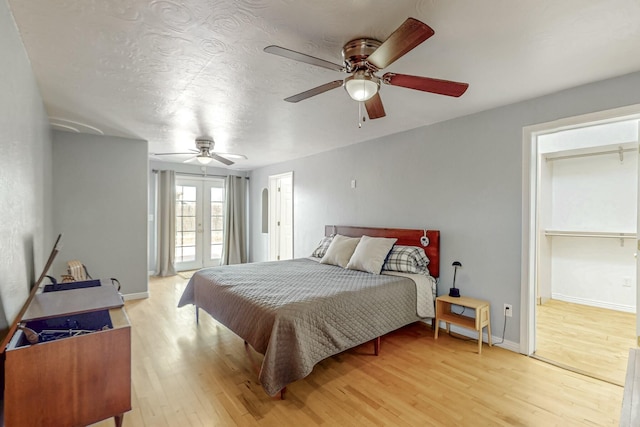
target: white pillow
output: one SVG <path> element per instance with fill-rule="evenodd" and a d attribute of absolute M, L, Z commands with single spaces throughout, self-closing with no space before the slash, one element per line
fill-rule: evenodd
<path fill-rule="evenodd" d="M 363 235 L 346 267 L 348 269 L 358 270 L 368 272 L 375 274 L 380 274 L 383 265 L 388 254 L 397 240 L 396 238 L 375 238 Z"/>
<path fill-rule="evenodd" d="M 344 236 L 338 234 L 334 237 L 325 254 L 319 263 L 326 264 L 336 265 L 344 268 L 348 263 L 360 239 L 361 238 L 352 238 Z"/>

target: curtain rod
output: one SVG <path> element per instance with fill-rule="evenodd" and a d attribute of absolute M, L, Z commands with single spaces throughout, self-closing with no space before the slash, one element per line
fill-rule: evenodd
<path fill-rule="evenodd" d="M 203 177 L 227 178 L 228 175 L 211 174 L 199 173 L 180 172 L 176 172 L 177 175 L 185 175 Z M 157 173 L 161 170 L 156 169 L 152 169 L 152 173 Z M 244 177 L 240 176 L 240 177 L 250 180 L 250 178 L 248 177 Z M 238 176 L 240 175 L 231 175 L 234 176 Z"/>

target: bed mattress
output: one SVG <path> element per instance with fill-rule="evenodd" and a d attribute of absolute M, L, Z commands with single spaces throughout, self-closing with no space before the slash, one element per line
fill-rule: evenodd
<path fill-rule="evenodd" d="M 293 260 L 224 266 L 200 270 L 190 279 L 179 303 L 180 307 L 191 303 L 204 310 L 243 339 L 264 356 L 259 376 L 262 386 L 269 395 L 275 395 L 288 384 L 309 375 L 318 361 L 376 338 L 425 317 L 433 317 L 433 278 L 422 276 L 414 280 L 409 277 L 418 275 L 383 274 L 379 275 L 319 263 L 310 259 L 302 258 Z"/>

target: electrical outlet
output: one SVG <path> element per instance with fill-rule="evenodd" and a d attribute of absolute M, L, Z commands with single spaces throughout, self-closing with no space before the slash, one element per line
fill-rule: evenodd
<path fill-rule="evenodd" d="M 504 313 L 506 316 L 507 317 L 512 317 L 513 315 L 513 308 L 511 304 L 504 304 Z"/>
<path fill-rule="evenodd" d="M 629 288 L 631 287 L 631 277 L 625 276 L 627 277 L 623 277 L 623 285 L 621 286 Z"/>

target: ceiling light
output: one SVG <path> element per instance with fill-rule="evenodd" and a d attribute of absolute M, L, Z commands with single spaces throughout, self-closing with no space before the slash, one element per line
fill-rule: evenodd
<path fill-rule="evenodd" d="M 199 163 L 205 165 L 206 165 L 212 162 L 212 158 L 207 154 L 201 154 L 196 157 Z"/>
<path fill-rule="evenodd" d="M 364 70 L 360 70 L 345 79 L 345 88 L 351 98 L 356 101 L 365 101 L 373 97 L 378 92 L 379 86 L 379 79 Z"/>

